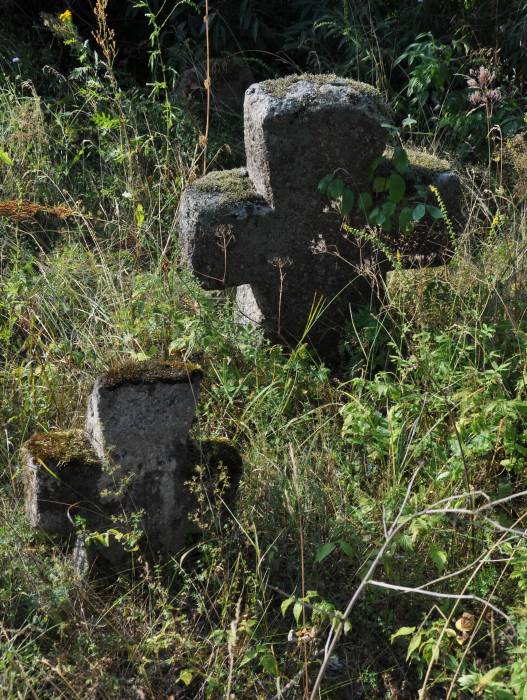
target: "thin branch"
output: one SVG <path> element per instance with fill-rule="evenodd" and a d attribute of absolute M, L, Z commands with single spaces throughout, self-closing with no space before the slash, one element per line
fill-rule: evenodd
<path fill-rule="evenodd" d="M 433 514 L 451 514 L 469 516 L 473 517 L 484 511 L 512 500 L 523 495 L 527 495 L 525 491 L 492 501 L 486 493 L 474 491 L 445 498 L 435 503 L 431 507 L 409 515 L 400 522 L 404 510 L 410 497 L 413 486 L 422 465 L 419 465 L 412 475 L 402 503 L 397 516 L 389 530 L 388 535 L 359 585 L 353 594 L 336 628 L 331 628 L 326 641 L 324 657 L 311 692 L 310 700 L 316 700 L 323 679 L 333 652 L 343 630 L 344 625 L 357 601 L 368 584 L 386 551 L 396 535 L 409 523 L 416 518 Z M 473 500 L 476 495 L 480 495 L 489 501 L 484 505 L 477 508 L 437 508 L 441 503 L 449 503 L 455 500 Z M 506 528 L 484 516 L 484 520 L 492 522 L 493 526 L 516 535 L 525 536 L 524 532 Z M 504 613 L 483 599 L 466 594 L 470 600 L 477 600 L 483 604 L 490 607 L 510 621 Z M 438 597 L 448 597 L 459 601 L 466 598 L 461 594 L 443 594 Z M 408 590 L 414 590 L 425 595 L 436 595 L 435 593 L 421 589 L 404 589 Z M 372 585 L 380 585 L 379 581 Z M 383 586 L 389 587 L 390 583 Z"/>
<path fill-rule="evenodd" d="M 505 619 L 510 623 L 511 621 L 510 617 L 504 612 L 485 599 L 471 594 L 452 594 L 435 591 L 426 590 L 421 588 L 415 588 L 397 585 L 375 580 L 370 580 L 367 584 L 387 589 L 395 590 L 407 593 L 416 593 L 427 596 L 448 599 L 477 601 L 483 605 L 489 607 Z"/>

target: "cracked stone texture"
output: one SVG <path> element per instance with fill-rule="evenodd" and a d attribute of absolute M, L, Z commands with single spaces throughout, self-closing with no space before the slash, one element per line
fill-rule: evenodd
<path fill-rule="evenodd" d="M 381 97 L 372 87 L 332 76 L 302 76 L 293 79 L 255 84 L 247 90 L 245 100 L 245 140 L 247 168 L 223 172 L 221 179 L 213 172 L 191 184 L 184 192 L 181 203 L 179 231 L 183 257 L 207 289 L 237 288 L 238 319 L 263 326 L 272 338 L 293 346 L 304 336 L 310 311 L 319 299 L 329 305 L 306 337 L 323 356 L 335 353 L 342 326 L 354 307 L 372 302 L 377 294 L 365 271 L 370 267 L 373 256 L 371 246 L 342 235 L 339 218 L 316 189 L 321 178 L 334 170 L 356 192 L 370 189 L 367 173 L 372 159 L 383 154 L 386 144 L 386 130 L 380 125 L 388 118 Z M 404 240 L 404 255 L 425 255 L 429 261 L 439 261 L 448 256 L 444 234 L 423 235 L 422 228 L 412 241 Z M 430 170 L 428 180 L 436 183 L 448 206 L 459 207 L 459 182 L 455 174 Z M 391 268 L 384 259 L 377 266 L 381 277 Z M 395 240 L 392 246 L 397 249 L 401 241 Z M 360 220 L 350 222 L 360 226 Z"/>

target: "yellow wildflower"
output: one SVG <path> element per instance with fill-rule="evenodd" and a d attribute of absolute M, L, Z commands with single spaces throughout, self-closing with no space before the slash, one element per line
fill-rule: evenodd
<path fill-rule="evenodd" d="M 58 15 L 58 20 L 62 23 L 66 23 L 72 20 L 72 12 L 68 9 Z"/>

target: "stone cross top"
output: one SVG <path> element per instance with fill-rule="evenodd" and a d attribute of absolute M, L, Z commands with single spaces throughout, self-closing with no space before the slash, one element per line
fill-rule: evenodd
<path fill-rule="evenodd" d="M 95 382 L 89 401 L 85 431 L 60 431 L 34 435 L 24 446 L 26 485 L 26 511 L 31 524 L 51 534 L 68 535 L 74 533 L 74 516 L 81 515 L 91 532 L 126 532 L 133 514 L 138 513 L 144 551 L 172 554 L 182 547 L 190 528 L 188 516 L 197 503 L 187 484 L 194 474 L 196 464 L 205 466 L 207 480 L 214 480 L 221 462 L 226 467 L 230 480 L 230 490 L 226 497 L 234 495 L 241 472 L 241 462 L 234 448 L 221 441 L 196 443 L 187 437 L 194 416 L 202 375 L 201 369 L 194 365 L 157 361 L 126 364 L 109 371 Z M 126 562 L 113 537 L 112 546 L 100 551 L 103 557 L 117 563 Z"/>
<path fill-rule="evenodd" d="M 310 311 L 317 300 L 333 302 L 309 332 L 309 340 L 323 353 L 334 350 L 343 321 L 353 307 L 371 302 L 372 286 L 365 276 L 357 273 L 371 255 L 371 250 L 342 235 L 339 218 L 317 191 L 317 185 L 325 175 L 336 171 L 355 192 L 370 190 L 368 170 L 373 159 L 383 154 L 386 132 L 382 124 L 389 116 L 379 93 L 371 86 L 332 76 L 295 76 L 253 85 L 247 90 L 244 105 L 246 169 L 212 172 L 188 186 L 182 197 L 179 225 L 180 241 L 184 258 L 207 289 L 237 288 L 237 304 L 241 318 L 264 326 L 271 335 L 292 345 L 303 337 Z M 434 253 L 438 242 L 424 236 L 421 232 L 411 253 Z M 438 180 L 438 186 L 447 199 L 452 200 L 452 179 L 444 174 Z M 439 170 L 435 167 L 429 179 L 436 179 Z M 380 271 L 385 272 L 389 268 L 385 261 Z"/>

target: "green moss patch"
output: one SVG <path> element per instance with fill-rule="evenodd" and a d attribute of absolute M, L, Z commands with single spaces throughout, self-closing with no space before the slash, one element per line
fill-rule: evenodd
<path fill-rule="evenodd" d="M 115 388 L 125 383 L 137 384 L 162 382 L 169 383 L 188 383 L 203 376 L 203 370 L 196 364 L 174 361 L 152 360 L 144 361 L 131 361 L 112 368 L 101 378 L 101 384 L 106 388 Z"/>
<path fill-rule="evenodd" d="M 453 171 L 453 165 L 446 160 L 426 152 L 412 149 L 406 149 L 409 161 L 412 167 L 436 173 Z"/>
<path fill-rule="evenodd" d="M 51 463 L 57 466 L 62 466 L 70 464 L 98 465 L 99 461 L 83 431 L 79 430 L 70 430 L 66 431 L 54 431 L 47 433 L 36 433 L 25 443 L 23 450 L 39 463 L 47 464 Z"/>
<path fill-rule="evenodd" d="M 266 200 L 255 192 L 247 172 L 244 168 L 231 169 L 233 170 L 214 171 L 195 181 L 192 186 L 199 191 L 204 192 L 217 192 L 223 194 L 226 202 L 238 202 L 242 203 L 247 202 L 262 203 Z"/>

